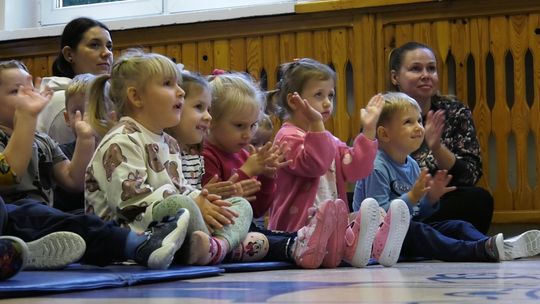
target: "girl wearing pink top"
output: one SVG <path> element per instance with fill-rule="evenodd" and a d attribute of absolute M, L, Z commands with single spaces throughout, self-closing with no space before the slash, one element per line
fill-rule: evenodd
<path fill-rule="evenodd" d="M 408 225 L 408 207 L 402 202 L 397 202 L 387 215 L 379 229 L 379 210 L 377 202 L 371 198 L 362 203 L 362 209 L 356 214 L 350 217 L 354 219 L 349 223 L 348 208 L 346 194 L 346 184 L 367 177 L 372 170 L 378 146 L 375 137 L 376 126 L 384 101 L 381 95 L 374 96 L 360 113 L 364 131 L 355 138 L 352 148 L 325 130 L 324 122 L 332 115 L 335 92 L 335 72 L 327 66 L 311 59 L 301 59 L 282 65 L 282 77 L 275 92 L 269 95 L 269 101 L 277 103 L 278 112 L 284 123 L 276 135 L 274 144 L 280 145 L 286 142 L 290 150 L 286 155 L 288 164 L 277 171 L 276 181 L 277 185 L 270 214 L 269 228 L 287 231 L 294 231 L 301 227 L 308 217 L 308 210 L 312 207 L 317 207 L 330 201 L 336 206 L 336 224 L 333 235 L 329 239 L 328 247 L 341 249 L 328 253 L 326 258 L 327 262 L 339 263 L 342 259 L 356 267 L 363 267 L 368 263 L 374 243 L 373 257 L 377 258 L 380 264 L 390 266 L 396 263 Z"/>

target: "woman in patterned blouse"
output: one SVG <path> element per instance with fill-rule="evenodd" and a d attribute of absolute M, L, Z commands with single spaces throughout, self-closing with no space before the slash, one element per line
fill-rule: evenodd
<path fill-rule="evenodd" d="M 451 184 L 459 187 L 458 189 L 443 196 L 440 202 L 440 208 L 433 216 L 426 220 L 431 222 L 449 219 L 459 219 L 467 221 L 475 225 L 478 230 L 484 233 L 488 231 L 491 222 L 493 211 L 493 199 L 489 192 L 475 185 L 482 175 L 482 167 L 480 149 L 470 109 L 454 97 L 439 95 L 439 83 L 436 58 L 432 49 L 425 45 L 415 42 L 408 42 L 392 51 L 390 58 L 390 79 L 393 89 L 407 94 L 415 99 L 421 107 L 424 124 L 426 128 L 425 140 L 421 147 L 411 155 L 419 163 L 420 167 L 427 167 L 432 174 L 437 170 L 447 170 L 452 176 Z M 444 117 L 445 124 L 443 128 L 435 128 L 434 123 L 440 115 Z"/>

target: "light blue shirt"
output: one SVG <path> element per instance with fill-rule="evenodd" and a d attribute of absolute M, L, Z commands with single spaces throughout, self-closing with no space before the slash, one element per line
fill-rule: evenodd
<path fill-rule="evenodd" d="M 354 192 L 353 207 L 355 211 L 359 210 L 361 202 L 368 197 L 374 198 L 384 210 L 388 211 L 391 201 L 398 198 L 403 200 L 408 206 L 414 220 L 421 221 L 427 218 L 438 209 L 438 203 L 433 205 L 428 202 L 424 195 L 417 205 L 413 204 L 409 199 L 407 194 L 415 183 L 420 173 L 420 169 L 417 163 L 412 157 L 408 156 L 404 164 L 400 164 L 393 161 L 384 151 L 379 150 L 376 157 L 373 171 L 369 176 L 362 180 L 357 181 Z"/>

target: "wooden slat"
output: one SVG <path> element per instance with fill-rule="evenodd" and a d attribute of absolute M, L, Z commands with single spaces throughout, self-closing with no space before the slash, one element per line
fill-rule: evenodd
<path fill-rule="evenodd" d="M 491 132 L 491 112 L 488 106 L 486 92 L 487 84 L 486 73 L 486 61 L 489 51 L 489 22 L 487 18 L 480 18 L 471 20 L 470 27 L 471 33 L 470 37 L 471 53 L 475 60 L 475 88 L 468 88 L 476 91 L 476 105 L 474 109 L 473 116 L 482 153 L 483 169 L 484 174 L 478 184 L 489 190 L 488 180 L 487 178 L 490 174 L 488 165 L 490 160 L 488 152 L 488 146 L 489 136 Z"/>
<path fill-rule="evenodd" d="M 214 59 L 213 63 L 212 70 L 216 68 L 218 69 L 227 70 L 231 69 L 230 66 L 230 62 L 231 58 L 229 40 L 225 39 L 222 39 L 214 41 L 213 46 L 213 55 Z"/>
<path fill-rule="evenodd" d="M 166 50 L 165 53 L 169 58 L 173 59 L 178 63 L 182 63 L 181 60 L 181 49 L 180 45 L 176 44 L 171 44 L 166 46 Z"/>
<path fill-rule="evenodd" d="M 446 20 L 433 22 L 432 29 L 432 39 L 433 43 L 430 45 L 435 52 L 438 64 L 439 88 L 441 92 L 448 93 L 448 80 L 447 73 L 448 69 L 445 63 L 446 62 L 451 43 L 450 40 L 450 23 Z"/>
<path fill-rule="evenodd" d="M 528 46 L 528 35 L 525 33 L 528 27 L 527 20 L 525 15 L 518 15 L 509 17 L 509 34 L 510 50 L 514 60 L 514 103 L 511 112 L 511 126 L 516 139 L 516 153 L 515 157 L 517 165 L 517 184 L 514 193 L 514 209 L 527 210 L 532 208 L 532 193 L 528 183 L 528 136 L 530 129 L 529 108 L 526 101 L 525 94 L 525 56 Z"/>
<path fill-rule="evenodd" d="M 296 43 L 297 57 L 300 58 L 309 58 L 313 57 L 313 47 L 314 49 L 313 40 L 313 36 L 311 31 L 303 31 L 296 34 Z"/>
<path fill-rule="evenodd" d="M 182 45 L 182 61 L 181 61 L 184 65 L 185 69 L 189 70 L 190 71 L 200 71 L 198 67 L 197 52 L 197 45 L 194 43 L 185 43 L 183 44 Z"/>
<path fill-rule="evenodd" d="M 199 72 L 206 75 L 211 73 L 213 69 L 214 63 L 213 45 L 211 41 L 203 41 L 198 43 L 197 48 L 198 71 Z"/>
<path fill-rule="evenodd" d="M 245 38 L 236 38 L 231 40 L 230 44 L 231 48 L 231 69 L 237 71 L 241 71 L 243 72 L 247 70 L 246 49 Z"/>
<path fill-rule="evenodd" d="M 538 152 L 535 154 L 536 160 L 536 164 L 535 168 L 530 168 L 531 170 L 536 169 L 536 177 L 538 178 L 540 171 L 540 152 L 540 35 L 535 32 L 540 28 L 540 14 L 530 14 L 528 17 L 528 29 L 527 29 L 529 45 L 529 49 L 532 53 L 534 69 L 533 68 L 534 100 L 530 111 L 531 127 L 535 137 L 535 150 Z M 536 210 L 540 210 L 540 186 L 538 182 L 533 187 L 533 208 Z"/>
<path fill-rule="evenodd" d="M 301 2 L 295 5 L 295 13 L 304 13 L 326 11 L 343 10 L 347 9 L 360 8 L 369 8 L 389 6 L 396 5 L 413 5 L 418 3 L 431 2 L 434 0 L 364 0 L 360 1 L 356 0 L 321 0 L 317 1 L 313 1 Z"/>
<path fill-rule="evenodd" d="M 332 122 L 334 127 L 333 134 L 345 142 L 349 141 L 350 135 L 350 131 L 348 127 L 349 123 L 349 116 L 347 110 L 347 103 L 346 82 L 344 77 L 347 60 L 346 56 L 347 54 L 347 32 L 345 28 L 331 30 L 330 34 L 331 38 L 331 52 L 332 56 L 331 61 L 333 63 L 336 74 L 336 101 L 334 105 L 334 110 L 335 114 Z"/>
<path fill-rule="evenodd" d="M 503 16 L 500 17 L 495 17 L 490 19 L 490 50 L 493 56 L 494 61 L 495 97 L 495 104 L 492 114 L 492 131 L 495 137 L 497 154 L 496 156 L 497 168 L 496 177 L 497 181 L 493 193 L 495 201 L 495 210 L 513 210 L 513 198 L 508 179 L 508 152 L 507 143 L 511 129 L 509 124 L 504 122 L 510 122 L 510 112 L 508 108 L 506 100 L 505 65 L 505 56 L 508 45 L 508 26 L 507 19 Z"/>
<path fill-rule="evenodd" d="M 468 50 L 470 50 L 469 40 L 469 24 L 467 20 L 457 20 L 451 24 L 451 45 L 460 47 L 451 48 L 456 64 L 456 95 L 464 104 L 468 105 L 467 94 L 467 62 Z"/>
<path fill-rule="evenodd" d="M 259 80 L 261 72 L 263 68 L 263 54 L 262 39 L 259 37 L 246 38 L 246 47 L 247 69 L 248 73 Z"/>

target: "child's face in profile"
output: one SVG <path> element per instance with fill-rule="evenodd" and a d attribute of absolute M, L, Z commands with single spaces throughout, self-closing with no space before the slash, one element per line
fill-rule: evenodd
<path fill-rule="evenodd" d="M 18 99 L 17 97 L 19 86 L 33 86 L 31 76 L 24 70 L 17 68 L 9 68 L 0 71 L 0 124 L 9 128 L 13 128 L 13 119 Z"/>
<path fill-rule="evenodd" d="M 333 104 L 335 96 L 335 85 L 333 79 L 325 80 L 310 79 L 304 86 L 300 95 L 303 99 L 307 99 L 310 105 L 322 115 L 323 121 L 327 121 L 331 117 L 333 110 Z"/>
<path fill-rule="evenodd" d="M 424 128 L 422 124 L 422 120 L 421 113 L 414 107 L 410 106 L 394 114 L 391 119 L 390 123 L 385 126 L 388 135 L 388 139 L 391 146 L 403 153 L 404 155 L 408 155 L 418 149 L 422 144 L 424 137 Z"/>
<path fill-rule="evenodd" d="M 81 118 L 83 117 L 85 110 L 85 94 L 81 93 L 78 93 L 71 96 L 68 101 L 66 110 L 64 113 L 64 117 L 66 122 L 76 137 L 75 126 L 75 122 L 76 124 L 75 117 L 76 111 L 81 111 Z"/>
<path fill-rule="evenodd" d="M 181 115 L 180 122 L 174 129 L 174 133 L 177 140 L 180 144 L 187 145 L 192 145 L 201 143 L 203 139 L 206 135 L 212 119 L 208 111 L 211 103 L 211 94 L 209 90 L 202 88 L 192 91 L 185 99 Z"/>

